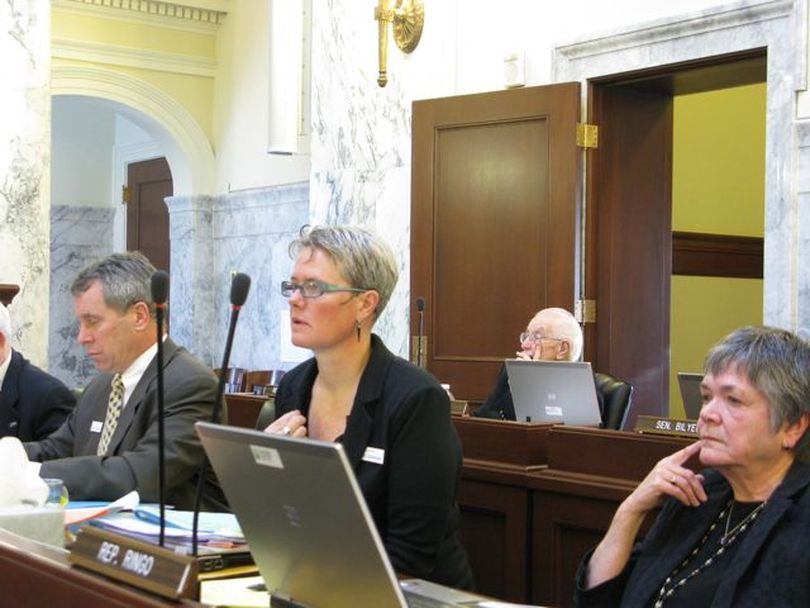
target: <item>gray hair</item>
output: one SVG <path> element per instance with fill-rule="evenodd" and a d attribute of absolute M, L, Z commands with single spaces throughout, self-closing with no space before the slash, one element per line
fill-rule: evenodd
<path fill-rule="evenodd" d="M 0 303 L 0 333 L 5 335 L 6 339 L 9 340 L 11 339 L 11 332 L 12 330 L 10 314 L 4 304 Z"/>
<path fill-rule="evenodd" d="M 121 313 L 125 312 L 135 303 L 144 302 L 148 307 L 152 316 L 156 313 L 151 293 L 151 278 L 156 269 L 142 253 L 136 252 L 116 253 L 95 262 L 83 269 L 71 285 L 71 293 L 75 297 L 85 292 L 97 281 L 101 284 L 105 303 L 109 307 Z"/>
<path fill-rule="evenodd" d="M 569 311 L 562 308 L 556 308 L 552 307 L 543 309 L 536 313 L 535 319 L 542 316 L 549 319 L 554 329 L 554 338 L 565 340 L 570 344 L 569 361 L 578 361 L 581 355 L 583 344 L 583 334 L 580 326 L 576 319 Z"/>
<path fill-rule="evenodd" d="M 810 414 L 810 344 L 790 332 L 777 328 L 761 326 L 750 326 L 736 330 L 724 338 L 709 351 L 704 364 L 704 372 L 717 375 L 733 367 L 746 376 L 749 382 L 767 398 L 770 408 L 770 424 L 772 433 L 778 431 L 786 421 L 790 425 L 799 422 L 802 416 Z M 809 455 L 810 434 L 806 431 L 795 447 L 795 455 L 804 459 Z"/>
<path fill-rule="evenodd" d="M 301 230 L 298 238 L 289 245 L 290 256 L 294 259 L 304 250 L 318 249 L 326 253 L 335 263 L 339 272 L 346 278 L 352 287 L 377 291 L 379 295 L 379 302 L 375 312 L 375 318 L 379 317 L 389 300 L 398 280 L 398 270 L 395 256 L 390 246 L 377 235 L 363 228 L 352 226 L 304 226 Z"/>

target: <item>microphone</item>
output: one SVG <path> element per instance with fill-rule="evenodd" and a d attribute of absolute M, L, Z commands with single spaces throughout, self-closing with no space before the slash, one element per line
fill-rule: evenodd
<path fill-rule="evenodd" d="M 243 273 L 237 273 L 232 278 L 230 295 L 231 309 L 230 322 L 220 371 L 217 391 L 212 413 L 211 422 L 218 424 L 221 406 L 225 390 L 226 378 L 235 331 L 239 313 L 247 298 L 251 282 L 250 277 Z M 193 517 L 192 548 L 193 555 L 197 556 L 198 538 L 198 520 L 205 479 L 207 475 L 207 458 L 204 454 L 200 469 Z"/>
<path fill-rule="evenodd" d="M 416 303 L 418 314 L 418 326 L 417 349 L 417 366 L 424 368 L 426 363 L 424 356 L 423 347 L 424 325 L 424 316 L 425 298 L 420 296 L 416 298 Z"/>
<path fill-rule="evenodd" d="M 165 465 L 164 396 L 163 341 L 163 332 L 164 316 L 169 287 L 169 276 L 165 271 L 159 270 L 151 276 L 151 293 L 156 312 L 157 332 L 157 393 L 158 415 L 158 474 L 160 521 L 159 544 L 163 548 L 165 541 L 165 505 L 166 499 Z"/>

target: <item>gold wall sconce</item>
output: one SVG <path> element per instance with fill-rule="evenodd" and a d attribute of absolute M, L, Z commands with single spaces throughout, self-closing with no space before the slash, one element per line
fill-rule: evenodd
<path fill-rule="evenodd" d="M 394 39 L 398 47 L 405 53 L 411 53 L 417 46 L 421 37 L 424 21 L 424 6 L 422 0 L 396 0 L 392 9 L 389 0 L 379 0 L 378 6 L 374 8 L 374 18 L 378 21 L 379 37 L 379 75 L 377 80 L 379 87 L 385 87 L 388 81 L 387 70 L 388 24 L 392 23 Z"/>

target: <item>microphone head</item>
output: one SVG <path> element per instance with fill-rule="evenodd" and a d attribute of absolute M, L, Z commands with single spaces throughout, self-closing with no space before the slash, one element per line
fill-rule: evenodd
<path fill-rule="evenodd" d="M 158 270 L 151 276 L 151 293 L 153 301 L 157 305 L 164 305 L 167 299 L 169 288 L 169 276 L 164 270 Z"/>
<path fill-rule="evenodd" d="M 424 297 L 420 297 L 422 296 L 416 298 L 416 305 L 417 309 L 419 312 L 423 312 L 425 307 L 425 301 Z"/>
<path fill-rule="evenodd" d="M 243 305 L 247 298 L 251 282 L 251 280 L 249 276 L 243 273 L 238 273 L 233 276 L 231 287 L 230 300 L 232 305 L 240 307 Z"/>

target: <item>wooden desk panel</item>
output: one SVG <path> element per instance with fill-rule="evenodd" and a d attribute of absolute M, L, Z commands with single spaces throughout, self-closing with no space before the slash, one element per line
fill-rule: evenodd
<path fill-rule="evenodd" d="M 251 393 L 229 393 L 225 395 L 228 411 L 228 424 L 245 428 L 255 429 L 259 413 L 263 405 L 270 397 L 262 395 L 255 395 Z"/>
<path fill-rule="evenodd" d="M 647 474 L 658 460 L 689 444 L 692 440 L 656 435 L 644 435 L 603 430 L 561 426 L 553 428 L 549 440 L 549 467 L 530 474 L 527 484 L 532 489 L 531 602 L 561 606 L 572 606 L 575 575 L 580 559 L 600 541 L 608 527 L 617 507 Z M 645 533 L 654 519 L 654 515 L 647 518 L 640 537 Z"/>
<path fill-rule="evenodd" d="M 188 600 L 179 602 L 169 601 L 97 575 L 72 567 L 67 563 L 65 552 L 43 546 L 0 529 L 0 587 L 3 591 L 2 605 L 18 608 L 40 608 L 44 606 L 58 606 L 88 608 L 164 608 L 168 607 L 201 608 L 202 604 Z"/>

